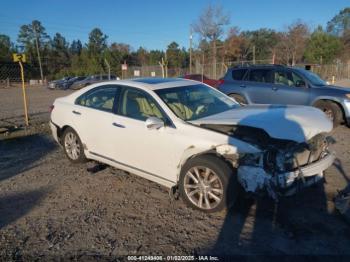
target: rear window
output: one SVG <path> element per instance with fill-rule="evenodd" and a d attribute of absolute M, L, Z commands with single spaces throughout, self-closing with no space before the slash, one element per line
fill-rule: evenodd
<path fill-rule="evenodd" d="M 247 71 L 247 69 L 236 69 L 238 70 L 233 70 L 232 72 L 232 76 L 233 80 L 243 80 L 244 77 Z"/>

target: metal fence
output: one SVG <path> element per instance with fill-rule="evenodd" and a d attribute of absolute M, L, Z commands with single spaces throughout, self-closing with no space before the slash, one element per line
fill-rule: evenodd
<path fill-rule="evenodd" d="M 20 67 L 18 63 L 10 62 L 0 62 L 0 88 L 6 88 L 20 85 L 21 79 L 21 74 Z M 38 73 L 39 69 L 30 65 L 31 64 L 23 64 L 24 70 L 25 81 L 29 84 L 41 84 L 45 83 L 45 81 L 41 81 L 39 76 L 38 78 Z"/>
<path fill-rule="evenodd" d="M 246 61 L 240 61 L 222 62 L 215 65 L 211 63 L 205 64 L 201 64 L 197 59 L 191 68 L 166 68 L 159 65 L 145 66 L 130 66 L 125 70 L 121 71 L 123 73 L 110 71 L 110 73 L 117 76 L 122 79 L 125 79 L 141 77 L 179 77 L 189 73 L 196 74 L 202 74 L 210 78 L 218 79 L 224 76 L 229 67 L 240 65 L 255 64 L 271 64 L 272 60 Z M 350 79 L 350 63 L 334 63 L 336 64 L 318 65 L 317 64 L 311 65 L 311 70 L 319 75 L 324 79 L 330 82 L 334 80 L 336 81 L 344 79 Z M 20 71 L 18 63 L 0 63 L 0 88 L 15 86 L 20 82 Z M 25 64 L 24 73 L 25 71 L 25 77 L 27 84 L 40 84 L 39 78 L 37 73 L 38 69 L 27 64 Z M 95 74 L 108 74 L 109 72 L 100 71 Z M 298 66 L 304 67 L 306 64 L 299 64 Z M 82 72 L 85 70 L 82 67 Z"/>
<path fill-rule="evenodd" d="M 191 74 L 201 74 L 205 75 L 210 78 L 218 79 L 224 76 L 228 68 L 230 67 L 242 65 L 263 64 L 272 64 L 272 60 L 260 60 L 256 61 L 237 61 L 217 63 L 215 68 L 213 64 L 205 64 L 195 63 L 192 67 Z M 305 64 L 298 64 L 299 67 L 311 66 L 310 70 L 321 76 L 324 80 L 330 81 L 335 80 L 350 79 L 350 63 L 337 63 L 335 64 L 318 65 L 312 64 L 313 65 Z M 163 77 L 162 67 L 159 64 L 154 66 L 134 66 L 130 67 L 123 73 L 122 78 L 149 77 Z M 168 68 L 166 73 L 164 73 L 164 77 L 177 77 L 185 75 L 190 73 L 190 68 Z"/>
<path fill-rule="evenodd" d="M 350 63 L 335 63 L 337 64 L 319 65 L 315 65 L 311 66 L 311 70 L 321 76 L 321 78 L 325 79 L 325 80 L 330 82 L 334 80 L 350 79 Z"/>

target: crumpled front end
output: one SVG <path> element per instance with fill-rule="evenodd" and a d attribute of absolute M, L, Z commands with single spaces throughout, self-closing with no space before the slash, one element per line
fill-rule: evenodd
<path fill-rule="evenodd" d="M 202 124 L 201 127 L 225 134 L 236 139 L 243 141 L 254 146 L 260 150 L 255 153 L 244 154 L 240 154 L 237 162 L 233 166 L 237 168 L 238 180 L 246 192 L 254 193 L 267 192 L 275 199 L 280 195 L 288 196 L 294 194 L 302 188 L 316 183 L 323 178 L 324 171 L 332 165 L 335 158 L 335 154 L 329 150 L 326 135 L 327 130 L 318 134 L 307 140 L 302 141 L 283 139 L 272 137 L 263 129 L 250 126 L 238 125 L 206 124 Z"/>
<path fill-rule="evenodd" d="M 277 146 L 271 145 L 262 152 L 258 154 L 250 154 L 244 155 L 240 158 L 238 168 L 238 180 L 245 190 L 247 192 L 253 193 L 268 192 L 270 196 L 276 199 L 279 196 L 288 196 L 294 194 L 303 188 L 316 183 L 322 179 L 325 171 L 333 164 L 335 158 L 335 154 L 329 150 L 327 141 L 324 135 L 319 134 L 306 143 L 290 143 L 283 146 Z"/>

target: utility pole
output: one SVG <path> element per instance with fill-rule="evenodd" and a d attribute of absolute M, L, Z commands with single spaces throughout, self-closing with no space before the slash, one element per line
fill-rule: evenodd
<path fill-rule="evenodd" d="M 38 41 L 38 37 L 37 32 L 35 26 L 34 22 L 33 24 L 32 22 L 32 26 L 35 36 L 36 47 L 38 59 L 40 71 L 41 78 L 42 82 L 44 80 L 42 67 L 40 54 Z"/>
<path fill-rule="evenodd" d="M 190 55 L 189 60 L 190 58 L 189 65 L 190 63 L 189 67 L 190 65 L 189 71 L 190 69 L 190 74 L 192 74 L 192 37 L 193 39 L 192 32 L 192 27 L 190 27 L 190 49 L 189 51 Z"/>
<path fill-rule="evenodd" d="M 257 63 L 256 62 L 255 55 L 255 45 L 253 45 L 253 64 Z"/>
<path fill-rule="evenodd" d="M 204 70 L 205 54 L 205 45 L 202 45 L 202 60 L 201 75 L 201 80 L 203 83 L 204 77 Z M 203 37 L 202 42 L 204 42 L 205 38 L 204 39 Z"/>
<path fill-rule="evenodd" d="M 168 78 L 168 63 L 167 52 L 165 52 L 165 78 Z"/>
<path fill-rule="evenodd" d="M 216 38 L 214 38 L 213 41 L 213 78 L 216 79 L 217 79 L 217 53 Z"/>
<path fill-rule="evenodd" d="M 108 80 L 112 79 L 111 78 L 111 68 L 109 63 L 107 59 L 105 57 L 104 59 L 105 63 L 108 69 Z"/>

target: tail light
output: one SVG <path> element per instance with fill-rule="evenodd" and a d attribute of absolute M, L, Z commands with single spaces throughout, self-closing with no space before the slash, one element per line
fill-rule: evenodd
<path fill-rule="evenodd" d="M 218 85 L 224 84 L 224 79 L 219 79 L 219 84 Z"/>
<path fill-rule="evenodd" d="M 54 107 L 54 105 L 51 105 L 49 108 L 49 112 L 51 113 L 53 111 Z"/>

